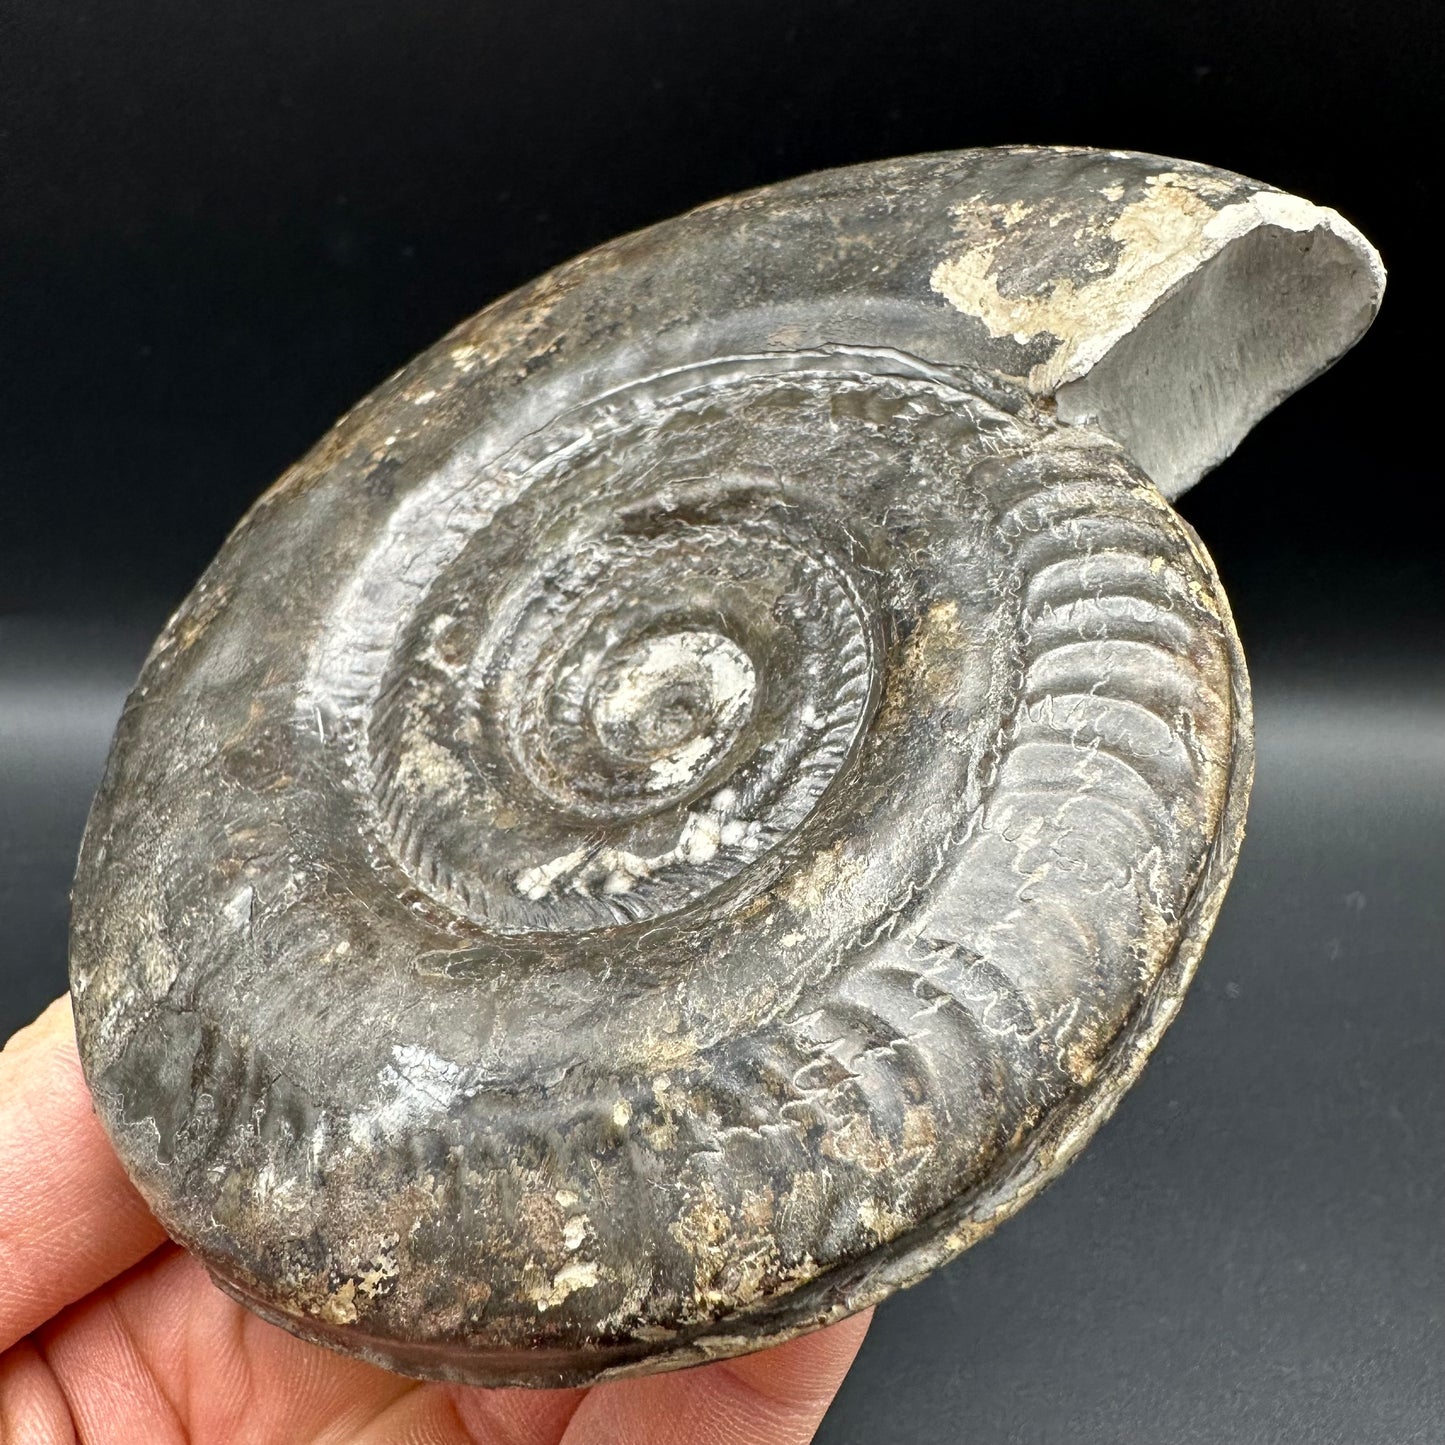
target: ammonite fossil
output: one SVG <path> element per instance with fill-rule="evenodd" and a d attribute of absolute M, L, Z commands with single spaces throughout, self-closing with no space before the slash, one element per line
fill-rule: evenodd
<path fill-rule="evenodd" d="M 1251 771 L 1249 686 L 1222 589 L 1200 541 L 1168 505 L 1272 406 L 1344 351 L 1370 322 L 1383 282 L 1375 253 L 1338 215 L 1235 175 L 1133 153 L 1017 148 L 927 156 L 824 173 L 717 203 L 598 249 L 487 308 L 378 389 L 256 504 L 162 634 L 127 705 L 86 838 L 75 891 L 72 976 L 80 1044 L 99 1112 L 128 1170 L 167 1228 L 240 1300 L 295 1333 L 414 1374 L 487 1383 L 561 1384 L 740 1353 L 858 1310 L 965 1249 L 1058 1173 L 1107 1116 L 1178 1008 L 1234 865 Z"/>

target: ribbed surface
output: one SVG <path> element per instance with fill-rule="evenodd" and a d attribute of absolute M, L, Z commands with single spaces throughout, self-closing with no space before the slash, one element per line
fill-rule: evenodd
<path fill-rule="evenodd" d="M 1167 504 L 1101 440 L 1008 414 L 952 377 L 895 354 L 849 351 L 736 357 L 638 380 L 538 427 L 504 454 L 438 467 L 390 504 L 299 650 L 224 610 L 193 652 L 162 645 L 115 776 L 106 842 L 128 861 L 108 886 L 144 900 L 149 959 L 142 995 L 114 913 L 83 938 L 101 1092 L 135 1101 L 115 1124 L 162 1215 L 237 1289 L 293 1329 L 430 1374 L 515 1379 L 535 1370 L 508 1350 L 593 1351 L 591 1369 L 673 1349 L 729 1352 L 730 1322 L 750 1315 L 786 1331 L 948 1245 L 944 1222 L 1024 1164 L 1055 1113 L 1081 1098 L 1168 965 L 1218 837 L 1236 739 L 1230 640 L 1208 564 Z M 211 740 L 181 767 L 158 745 L 167 708 Z M 284 533 L 285 500 L 257 513 L 231 569 Z M 239 667 L 294 681 L 225 692 Z M 294 507 L 345 506 L 301 491 Z"/>

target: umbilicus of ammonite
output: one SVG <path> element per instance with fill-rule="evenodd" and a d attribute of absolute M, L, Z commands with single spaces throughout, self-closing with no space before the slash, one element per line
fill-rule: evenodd
<path fill-rule="evenodd" d="M 968 1248 L 1055 1177 L 1107 1117 L 1178 1009 L 1233 870 L 1252 769 L 1249 685 L 1225 598 L 1203 545 L 1169 505 L 1272 407 L 1347 349 L 1369 325 L 1384 283 L 1378 257 L 1339 215 L 1236 175 L 1150 155 L 1012 147 L 927 156 L 826 172 L 712 204 L 597 249 L 493 304 L 382 384 L 255 504 L 160 637 L 127 704 L 87 832 L 73 899 L 72 982 L 81 1053 L 101 1119 L 145 1200 L 226 1291 L 293 1333 L 412 1374 L 481 1383 L 561 1384 L 692 1363 L 761 1347 L 866 1306 Z"/>

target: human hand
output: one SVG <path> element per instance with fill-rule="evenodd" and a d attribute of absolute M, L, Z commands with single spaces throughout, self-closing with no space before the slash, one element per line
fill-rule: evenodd
<path fill-rule="evenodd" d="M 0 1445 L 48 1445 L 75 1440 L 153 1445 L 186 1442 L 370 1445 L 588 1445 L 588 1441 L 624 1444 L 789 1445 L 810 1440 L 868 1329 L 866 1313 L 771 1350 L 680 1372 L 563 1391 L 490 1390 L 412 1381 L 296 1339 L 259 1319 L 216 1288 L 198 1261 L 171 1243 L 128 1181 L 93 1111 L 76 1052 L 69 998 L 61 998 L 11 1040 L 0 1059 Z"/>

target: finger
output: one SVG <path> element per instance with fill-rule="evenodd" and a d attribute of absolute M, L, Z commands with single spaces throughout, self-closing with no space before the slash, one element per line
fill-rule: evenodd
<path fill-rule="evenodd" d="M 577 1410 L 563 1438 L 563 1445 L 700 1445 L 805 1445 L 812 1437 L 858 1351 L 871 1319 L 870 1311 L 772 1349 L 694 1369 L 597 1386 Z"/>
<path fill-rule="evenodd" d="M 120 1445 L 124 1441 L 145 1441 L 149 1445 L 189 1445 L 189 1432 L 122 1323 L 109 1292 L 105 1291 L 88 1298 L 38 1333 L 35 1341 L 64 1398 L 80 1439 L 98 1445 Z"/>
<path fill-rule="evenodd" d="M 154 1250 L 166 1237 L 126 1177 L 96 1117 L 77 1057 L 69 998 L 62 997 L 0 1050 L 0 1351 L 7 1348 L 70 1303 L 82 1297 Z"/>
<path fill-rule="evenodd" d="M 31 1341 L 24 1340 L 0 1356 L 0 1441 L 5 1445 L 73 1445 L 77 1438 L 72 1417 L 58 1382 Z"/>
<path fill-rule="evenodd" d="M 586 1389 L 549 1390 L 472 1388 L 446 1385 L 426 1385 L 395 1402 L 387 1411 L 374 1420 L 368 1430 L 355 1438 L 354 1445 L 496 1445 L 558 1445 L 574 1412 L 586 1396 Z"/>
<path fill-rule="evenodd" d="M 35 1340 L 81 1424 L 81 1438 L 102 1445 L 181 1441 L 194 1445 L 350 1445 L 362 1438 L 370 1423 L 399 1398 L 420 1388 L 414 1382 L 302 1341 L 256 1317 L 216 1288 L 197 1259 L 172 1246 L 153 1254 L 106 1289 L 69 1307 L 36 1334 Z"/>

